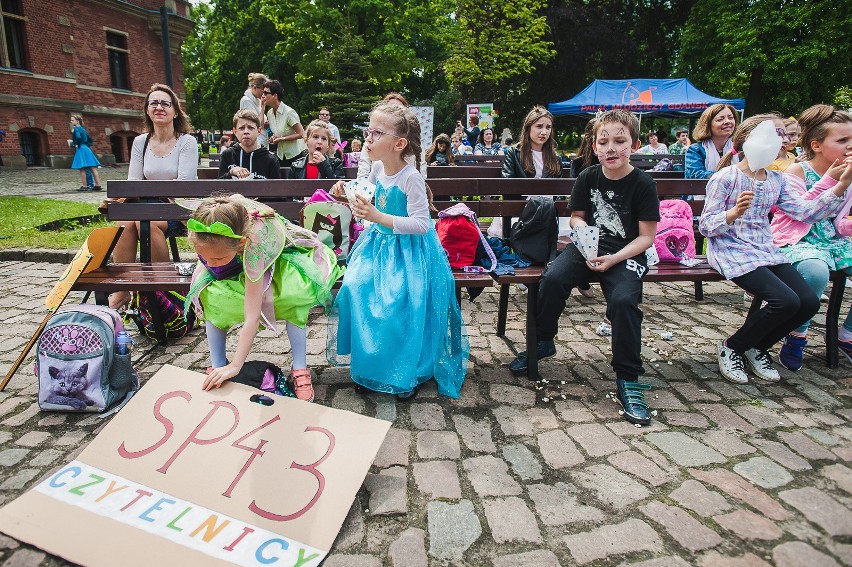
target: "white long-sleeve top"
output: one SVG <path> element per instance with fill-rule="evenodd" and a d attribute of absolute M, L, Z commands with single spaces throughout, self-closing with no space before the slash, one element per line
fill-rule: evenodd
<path fill-rule="evenodd" d="M 432 225 L 429 209 L 427 190 L 424 177 L 412 165 L 408 164 L 401 170 L 393 176 L 385 175 L 382 161 L 376 161 L 372 165 L 368 179 L 369 183 L 380 184 L 388 190 L 395 185 L 405 194 L 407 202 L 407 216 L 393 216 L 393 229 L 395 234 L 425 234 Z"/>

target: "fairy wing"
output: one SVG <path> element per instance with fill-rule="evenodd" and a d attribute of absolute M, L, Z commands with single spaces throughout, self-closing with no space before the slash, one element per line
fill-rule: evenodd
<path fill-rule="evenodd" d="M 266 205 L 250 199 L 243 198 L 241 202 L 246 208 L 252 221 L 246 237 L 246 243 L 243 258 L 244 270 L 248 279 L 254 282 L 258 281 L 280 255 L 287 242 L 287 228 L 284 220 L 275 213 L 274 209 Z"/>

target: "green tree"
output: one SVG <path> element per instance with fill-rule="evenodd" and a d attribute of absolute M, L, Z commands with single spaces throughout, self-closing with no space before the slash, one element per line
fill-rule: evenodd
<path fill-rule="evenodd" d="M 340 73 L 339 66 L 329 64 L 347 56 L 359 58 L 358 78 L 365 77 L 377 98 L 389 90 L 399 90 L 404 83 L 415 96 L 424 96 L 429 87 L 440 82 L 438 75 L 456 25 L 452 17 L 453 0 L 364 0 L 360 2 L 344 2 L 340 0 L 265 0 L 262 14 L 274 24 L 281 38 L 275 51 L 295 65 L 295 84 L 309 92 L 309 97 L 316 105 L 328 102 L 316 98 L 322 89 L 320 82 L 330 80 L 332 75 Z M 339 114 L 338 110 L 331 108 L 333 114 Z"/>
<path fill-rule="evenodd" d="M 361 133 L 355 126 L 367 123 L 367 113 L 378 97 L 375 85 L 371 84 L 367 71 L 369 68 L 363 55 L 364 45 L 363 39 L 345 31 L 340 38 L 340 45 L 322 61 L 326 68 L 319 74 L 323 78 L 318 81 L 318 91 L 313 97 L 319 104 L 331 108 L 333 123 L 337 125 L 344 140 L 348 140 L 355 136 L 361 137 Z"/>
<path fill-rule="evenodd" d="M 724 97 L 745 97 L 747 114 L 771 110 L 794 114 L 815 103 L 831 101 L 838 88 L 848 83 L 852 62 L 848 52 L 852 19 L 852 11 L 838 8 L 837 2 L 830 0 L 697 0 L 691 11 L 682 35 L 678 69 L 700 88 Z"/>
<path fill-rule="evenodd" d="M 260 7 L 263 0 L 214 0 L 210 5 L 201 3 L 193 7 L 191 15 L 197 24 L 182 46 L 185 80 L 189 111 L 194 127 L 208 129 L 231 127 L 231 119 L 247 86 L 247 75 L 251 72 L 262 72 L 273 78 L 283 78 L 282 82 L 290 88 L 290 94 L 295 96 L 297 91 L 293 82 L 286 79 L 293 76 L 293 66 L 274 51 L 274 46 L 281 38 L 272 23 L 260 16 Z"/>
<path fill-rule="evenodd" d="M 446 75 L 451 86 L 460 93 L 463 102 L 493 102 L 499 108 L 505 108 L 517 95 L 528 87 L 528 81 L 534 70 L 554 56 L 553 43 L 544 38 L 549 30 L 543 11 L 547 0 L 504 0 L 500 2 L 484 2 L 480 0 L 457 0 L 458 33 L 453 44 L 453 52 L 445 64 Z"/>
<path fill-rule="evenodd" d="M 835 92 L 833 99 L 833 103 L 836 107 L 852 111 L 852 87 L 848 86 L 842 86 Z"/>

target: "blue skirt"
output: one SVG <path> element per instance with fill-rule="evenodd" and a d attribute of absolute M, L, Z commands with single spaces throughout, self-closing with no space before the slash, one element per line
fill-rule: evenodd
<path fill-rule="evenodd" d="M 80 169 L 88 167 L 99 167 L 101 164 L 95 155 L 89 147 L 84 145 L 76 149 L 76 151 L 71 166 L 72 169 Z"/>
<path fill-rule="evenodd" d="M 458 398 L 465 376 L 469 357 L 469 345 L 459 306 L 455 298 L 455 283 L 444 251 L 433 227 L 425 235 L 395 234 L 374 223 L 360 236 L 350 257 L 345 276 L 330 315 L 328 358 L 334 364 L 349 364 L 352 381 L 373 390 L 392 394 L 405 393 L 434 377 L 440 395 Z"/>

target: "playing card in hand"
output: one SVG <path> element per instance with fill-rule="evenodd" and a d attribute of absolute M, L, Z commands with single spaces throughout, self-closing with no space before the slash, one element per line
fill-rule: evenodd
<path fill-rule="evenodd" d="M 580 226 L 572 228 L 569 234 L 570 238 L 587 261 L 598 256 L 599 227 L 595 226 Z"/>
<path fill-rule="evenodd" d="M 356 196 L 360 195 L 367 200 L 371 201 L 375 192 L 376 188 L 375 184 L 371 184 L 365 179 L 357 179 L 345 182 L 344 184 L 344 191 L 350 203 L 354 203 L 356 199 Z"/>

